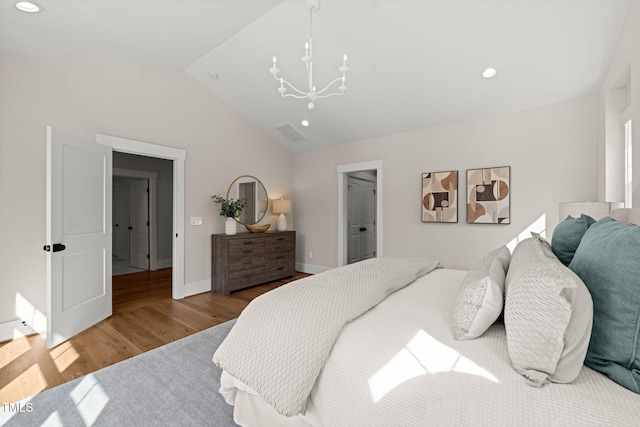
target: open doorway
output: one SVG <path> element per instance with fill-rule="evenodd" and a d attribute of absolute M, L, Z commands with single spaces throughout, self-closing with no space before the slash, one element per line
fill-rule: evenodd
<path fill-rule="evenodd" d="M 377 223 L 376 216 L 377 170 L 372 170 L 347 173 L 347 218 L 348 226 L 347 249 L 347 263 L 349 264 L 376 257 Z"/>
<path fill-rule="evenodd" d="M 155 270 L 172 267 L 173 191 L 173 160 L 130 154 L 114 151 L 113 156 L 113 275 Z"/>
<path fill-rule="evenodd" d="M 383 162 L 380 160 L 368 162 L 341 165 L 337 166 L 338 180 L 338 267 L 367 258 L 383 256 L 382 231 L 382 204 L 377 201 L 382 199 L 382 172 Z M 358 222 L 357 226 L 349 226 L 353 222 Z"/>
<path fill-rule="evenodd" d="M 184 279 L 184 182 L 186 151 L 181 149 L 102 134 L 97 134 L 96 139 L 97 143 L 111 148 L 113 152 L 132 154 L 159 159 L 165 159 L 171 161 L 173 174 L 172 185 L 172 208 L 167 208 L 172 212 L 171 253 L 171 289 L 172 298 L 177 299 L 203 291 L 204 286 L 185 286 Z M 150 249 L 153 250 L 153 244 Z"/>

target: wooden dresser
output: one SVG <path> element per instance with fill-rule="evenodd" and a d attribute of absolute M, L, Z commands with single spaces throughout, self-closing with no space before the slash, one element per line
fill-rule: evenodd
<path fill-rule="evenodd" d="M 222 295 L 228 295 L 234 291 L 267 282 L 293 276 L 295 272 L 295 231 L 273 231 L 262 233 L 239 233 L 234 235 L 212 234 L 212 291 Z"/>

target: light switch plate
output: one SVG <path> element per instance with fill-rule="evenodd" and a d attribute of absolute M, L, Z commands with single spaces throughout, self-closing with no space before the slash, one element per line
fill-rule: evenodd
<path fill-rule="evenodd" d="M 191 222 L 191 225 L 196 226 L 201 226 L 202 224 L 202 217 L 192 217 L 190 218 Z"/>

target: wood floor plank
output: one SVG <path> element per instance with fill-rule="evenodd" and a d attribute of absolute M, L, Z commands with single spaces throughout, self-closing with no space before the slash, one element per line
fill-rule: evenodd
<path fill-rule="evenodd" d="M 299 272 L 293 278 L 272 282 L 235 292 L 227 297 L 208 292 L 176 300 L 171 299 L 171 268 L 151 272 L 143 272 L 113 277 L 112 286 L 113 296 L 112 307 L 113 315 L 53 349 L 47 349 L 44 341 L 39 334 L 0 343 L 0 402 L 15 402 L 84 375 L 237 317 L 252 300 L 262 294 L 292 281 L 309 275 Z"/>
<path fill-rule="evenodd" d="M 165 342 L 154 335 L 149 333 L 147 329 L 140 327 L 132 327 L 132 324 L 136 324 L 137 318 L 133 312 L 123 312 L 115 314 L 108 319 L 113 328 L 136 345 L 140 350 L 141 352 L 145 352 L 165 344 Z"/>

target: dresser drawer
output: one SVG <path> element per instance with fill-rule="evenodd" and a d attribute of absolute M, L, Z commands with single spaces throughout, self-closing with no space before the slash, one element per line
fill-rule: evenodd
<path fill-rule="evenodd" d="M 293 259 L 294 255 L 293 250 L 287 251 L 270 251 L 266 252 L 264 256 L 264 260 L 266 265 L 285 262 L 289 262 Z"/>
<path fill-rule="evenodd" d="M 266 239 L 266 252 L 281 251 L 286 251 L 293 250 L 295 246 L 295 239 L 294 235 L 288 234 L 283 235 L 278 235 L 268 236 Z"/>
<path fill-rule="evenodd" d="M 294 275 L 294 273 L 291 262 L 281 262 L 283 263 L 278 263 L 266 265 L 264 269 L 264 280 L 266 281 L 277 280 L 285 277 L 289 277 Z"/>
<path fill-rule="evenodd" d="M 229 272 L 236 272 L 259 267 L 263 267 L 265 264 L 265 255 L 260 253 L 256 254 L 244 255 L 234 259 L 230 258 L 228 265 Z"/>
<path fill-rule="evenodd" d="M 232 240 L 228 242 L 229 246 L 229 260 L 234 259 L 247 257 L 251 257 L 257 255 L 264 255 L 265 251 L 265 238 L 258 238 L 256 239 L 242 239 Z"/>
<path fill-rule="evenodd" d="M 247 269 L 235 272 L 229 272 L 227 279 L 227 290 L 232 291 L 264 282 L 264 266 L 255 268 Z"/>

